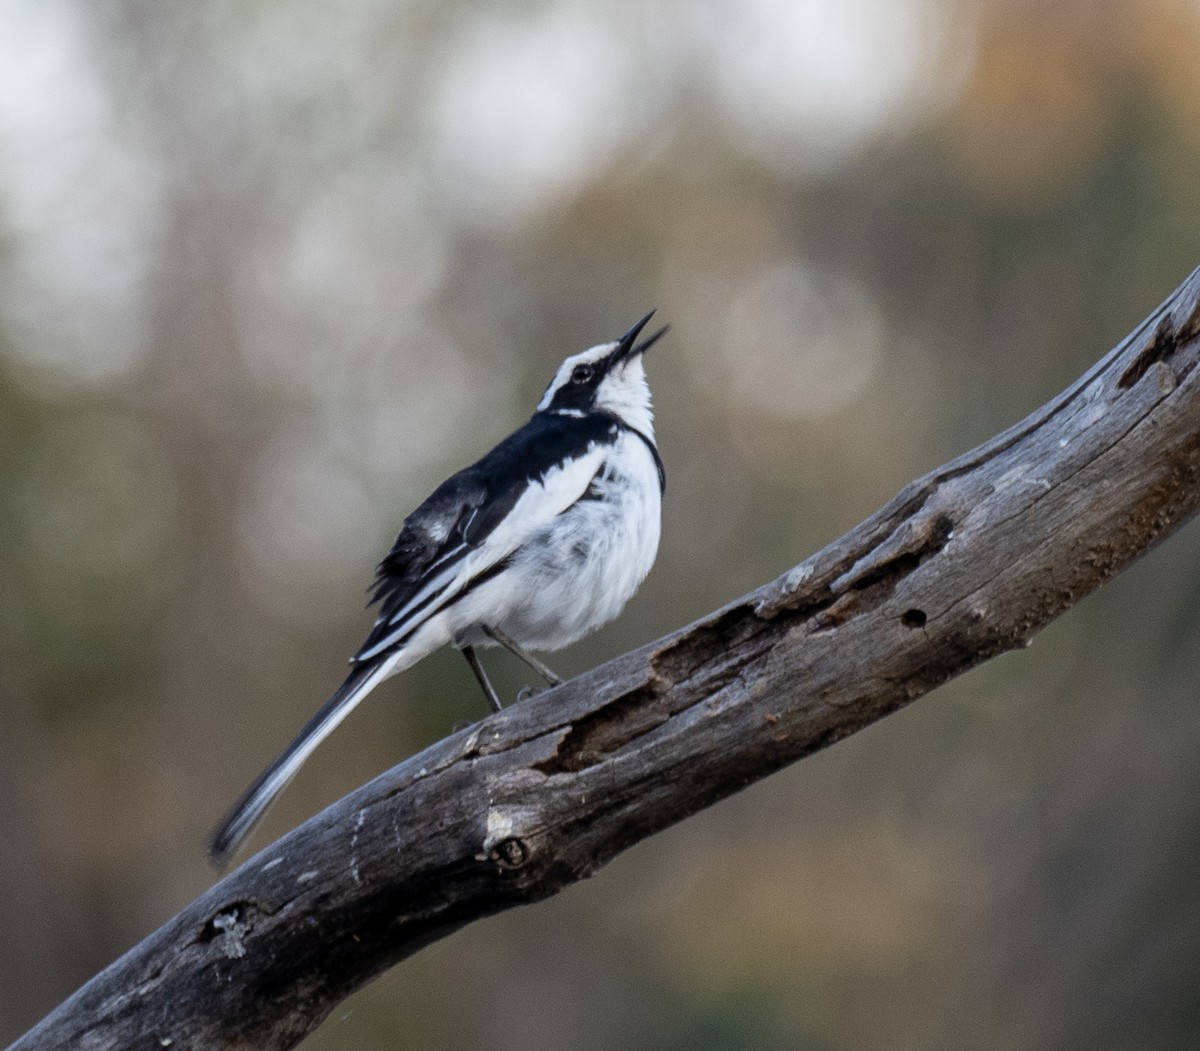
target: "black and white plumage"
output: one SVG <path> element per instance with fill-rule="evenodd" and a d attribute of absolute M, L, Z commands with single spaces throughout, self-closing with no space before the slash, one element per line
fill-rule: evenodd
<path fill-rule="evenodd" d="M 501 706 L 476 656 L 475 647 L 504 645 L 553 683 L 559 679 L 524 649 L 558 650 L 617 617 L 649 571 L 658 549 L 664 470 L 655 444 L 650 392 L 641 355 L 667 331 L 665 327 L 640 343 L 636 343 L 653 310 L 617 341 L 596 346 L 564 360 L 529 421 L 474 464 L 450 477 L 406 519 L 394 545 L 377 569 L 371 597 L 381 610 L 344 683 L 234 806 L 211 840 L 210 855 L 219 863 L 231 856 L 311 753 L 376 685 L 449 643 L 463 652 L 493 708 Z"/>

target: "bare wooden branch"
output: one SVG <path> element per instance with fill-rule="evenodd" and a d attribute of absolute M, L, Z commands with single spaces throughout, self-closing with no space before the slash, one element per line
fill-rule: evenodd
<path fill-rule="evenodd" d="M 347 797 L 256 856 L 105 970 L 14 1045 L 12 1049 L 289 1048 L 316 1027 L 338 1001 L 395 962 L 477 918 L 548 896 L 595 872 L 618 852 L 748 784 L 865 726 L 996 653 L 1025 645 L 1034 633 L 1187 520 L 1200 502 L 1200 274 L 1199 270 L 1132 334 L 1069 389 L 1014 428 L 912 484 L 875 515 L 774 582 L 672 635 L 439 742 Z"/>

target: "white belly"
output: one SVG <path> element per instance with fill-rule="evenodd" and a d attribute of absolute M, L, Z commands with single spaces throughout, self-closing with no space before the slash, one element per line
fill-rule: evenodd
<path fill-rule="evenodd" d="M 508 611 L 495 625 L 519 644 L 535 650 L 555 650 L 573 642 L 618 616 L 648 573 L 656 556 L 661 526 L 661 497 L 656 464 L 641 438 L 625 432 L 618 439 L 594 483 L 600 499 L 582 499 L 554 519 L 540 535 L 524 545 L 505 571 L 483 584 L 451 610 L 453 640 L 483 646 L 491 641 L 478 630 L 481 611 Z"/>

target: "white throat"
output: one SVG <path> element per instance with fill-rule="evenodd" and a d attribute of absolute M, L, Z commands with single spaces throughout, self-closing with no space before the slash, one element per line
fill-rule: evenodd
<path fill-rule="evenodd" d="M 597 394 L 596 403 L 597 410 L 610 413 L 632 428 L 640 432 L 650 439 L 654 440 L 653 417 L 651 395 L 641 355 L 637 355 L 618 366 L 602 383 Z"/>

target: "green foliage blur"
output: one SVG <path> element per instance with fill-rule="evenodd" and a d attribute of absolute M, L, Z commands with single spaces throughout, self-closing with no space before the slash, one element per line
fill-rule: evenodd
<path fill-rule="evenodd" d="M 0 1043 L 6 1043 L 210 884 L 203 839 L 227 806 L 325 698 L 369 625 L 362 592 L 405 514 L 448 473 L 470 462 L 526 417 L 561 357 L 619 333 L 652 306 L 673 332 L 648 360 L 669 484 L 658 566 L 621 620 L 551 661 L 574 673 L 679 626 L 784 571 L 883 503 L 910 480 L 1021 418 L 1086 370 L 1200 263 L 1200 6 L 1184 0 L 845 0 L 479 4 L 0 0 L 0 767 Z M 1028 652 L 998 659 L 904 711 L 640 846 L 556 900 L 472 926 L 404 963 L 343 1005 L 305 1046 L 343 1051 L 507 1049 L 1174 1048 L 1200 1045 L 1200 782 L 1194 758 L 1200 735 L 1200 537 L 1192 526 L 1043 633 Z M 465 663 L 446 652 L 385 685 L 320 749 L 256 837 L 255 849 L 484 708 Z M 526 680 L 505 654 L 485 658 L 510 695 Z"/>

